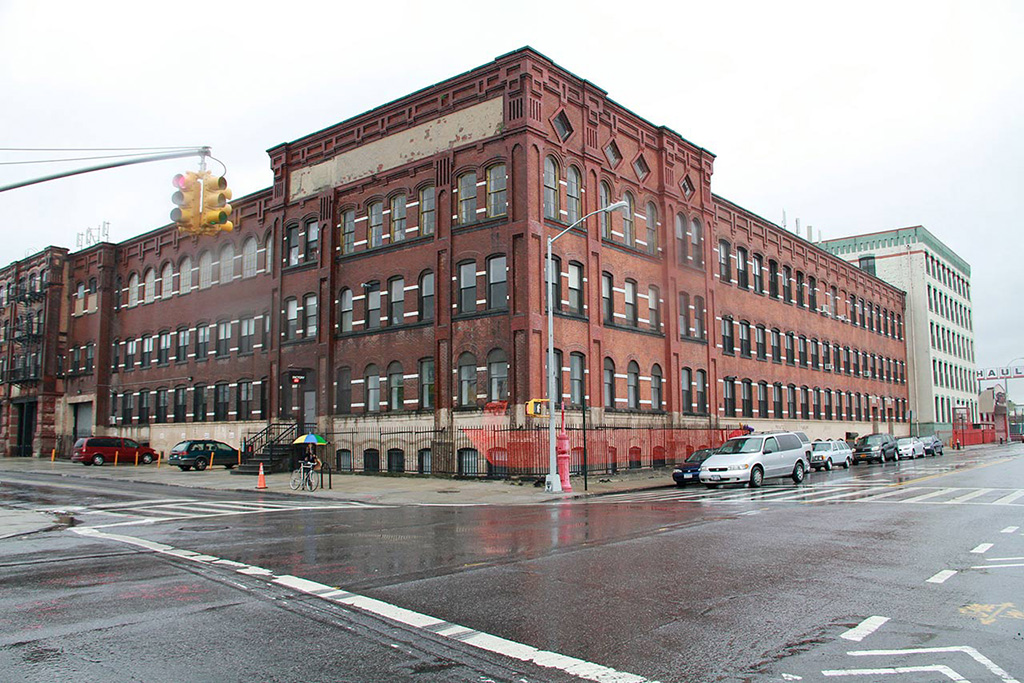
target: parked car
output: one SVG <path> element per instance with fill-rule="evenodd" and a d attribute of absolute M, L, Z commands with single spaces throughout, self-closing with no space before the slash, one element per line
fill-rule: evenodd
<path fill-rule="evenodd" d="M 922 441 L 916 437 L 903 437 L 897 440 L 898 454 L 898 459 L 906 459 L 923 458 L 925 453 Z"/>
<path fill-rule="evenodd" d="M 701 465 L 699 476 L 701 482 L 711 489 L 726 483 L 748 483 L 751 488 L 760 487 L 766 478 L 781 477 L 791 477 L 796 484 L 802 482 L 806 472 L 805 450 L 803 442 L 794 432 L 771 432 L 737 437 L 728 440 Z"/>
<path fill-rule="evenodd" d="M 84 465 L 92 465 L 101 466 L 106 463 L 111 462 L 128 463 L 135 464 L 137 458 L 138 463 L 151 464 L 158 456 L 157 452 L 148 446 L 143 446 L 131 439 L 116 437 L 87 437 L 78 439 L 73 446 L 71 462 L 80 462 Z"/>
<path fill-rule="evenodd" d="M 853 451 L 853 464 L 857 464 L 862 461 L 876 461 L 883 464 L 886 460 L 897 460 L 897 445 L 893 436 L 886 433 L 875 433 L 862 436 L 856 441 Z"/>
<path fill-rule="evenodd" d="M 699 474 L 702 463 L 715 452 L 716 449 L 698 449 L 688 456 L 684 462 L 677 465 L 673 471 L 673 478 L 678 486 L 684 486 L 688 483 L 695 483 L 699 481 Z"/>
<path fill-rule="evenodd" d="M 233 447 L 220 441 L 206 439 L 204 440 L 185 440 L 172 447 L 168 457 L 168 464 L 177 466 L 183 471 L 188 471 L 194 467 L 197 471 L 201 471 L 212 465 L 222 465 L 231 470 L 239 461 L 239 451 Z"/>
<path fill-rule="evenodd" d="M 804 432 L 800 431 L 795 431 L 792 433 L 799 438 L 804 447 L 805 461 L 805 469 L 809 468 L 812 449 L 810 440 Z"/>
<path fill-rule="evenodd" d="M 835 466 L 841 466 L 848 470 L 852 460 L 852 452 L 845 442 L 836 440 L 813 441 L 810 463 L 811 467 L 816 471 L 823 469 L 829 471 Z"/>
<path fill-rule="evenodd" d="M 943 455 L 943 450 L 944 448 L 942 440 L 938 437 L 934 435 L 921 437 L 925 455 L 938 456 Z"/>

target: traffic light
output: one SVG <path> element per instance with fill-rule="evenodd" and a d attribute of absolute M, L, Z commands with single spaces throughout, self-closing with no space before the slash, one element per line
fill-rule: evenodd
<path fill-rule="evenodd" d="M 233 223 L 228 219 L 233 209 L 228 202 L 232 196 L 231 190 L 228 188 L 226 178 L 222 176 L 217 176 L 205 171 L 200 174 L 203 188 L 202 195 L 202 214 L 200 222 L 203 232 L 207 234 L 213 234 L 219 231 L 233 231 Z"/>
<path fill-rule="evenodd" d="M 179 230 L 194 233 L 199 230 L 200 187 L 197 173 L 189 171 L 183 174 L 178 174 L 173 177 L 172 184 L 178 190 L 172 194 L 172 202 L 177 206 L 170 212 L 170 217 L 178 226 Z"/>

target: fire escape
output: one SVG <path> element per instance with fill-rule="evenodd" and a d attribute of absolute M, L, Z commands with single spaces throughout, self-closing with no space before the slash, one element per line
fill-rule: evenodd
<path fill-rule="evenodd" d="M 42 366 L 44 338 L 43 329 L 45 314 L 45 291 L 41 289 L 18 287 L 15 292 L 16 311 L 11 332 L 17 349 L 10 360 L 4 381 L 10 384 L 25 387 L 36 385 L 42 378 Z"/>

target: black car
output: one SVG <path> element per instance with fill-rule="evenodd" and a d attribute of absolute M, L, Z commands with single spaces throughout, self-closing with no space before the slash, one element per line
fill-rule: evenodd
<path fill-rule="evenodd" d="M 924 446 L 925 456 L 939 456 L 943 455 L 943 443 L 941 439 L 934 435 L 921 437 Z"/>
<path fill-rule="evenodd" d="M 673 478 L 678 486 L 684 486 L 688 483 L 699 483 L 699 473 L 701 464 L 709 457 L 714 454 L 716 449 L 700 449 L 693 452 L 684 462 L 677 465 L 673 471 Z"/>
<path fill-rule="evenodd" d="M 226 443 L 214 440 L 206 439 L 202 440 L 185 440 L 172 447 L 168 457 L 168 464 L 177 466 L 183 471 L 188 471 L 194 467 L 198 471 L 205 470 L 208 465 L 223 465 L 229 470 L 239 463 L 239 451 Z"/>
<path fill-rule="evenodd" d="M 876 461 L 883 464 L 886 460 L 896 460 L 898 451 L 897 443 L 894 437 L 887 433 L 875 433 L 860 437 L 855 443 L 853 451 L 853 463 L 858 464 L 862 461 Z"/>

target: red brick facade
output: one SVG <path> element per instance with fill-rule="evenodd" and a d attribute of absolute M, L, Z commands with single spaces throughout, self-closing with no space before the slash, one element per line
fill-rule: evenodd
<path fill-rule="evenodd" d="M 326 431 L 369 418 L 441 426 L 479 419 L 485 402 L 507 399 L 513 422 L 524 423 L 526 401 L 546 396 L 545 241 L 585 214 L 626 197 L 634 210 L 595 215 L 554 243 L 559 273 L 554 334 L 562 360 L 562 394 L 574 405 L 583 393 L 598 423 L 746 423 L 813 428 L 815 388 L 821 398 L 818 422 L 825 426 L 825 389 L 834 414 L 828 432 L 864 431 L 901 418 L 907 396 L 902 325 L 903 293 L 711 192 L 714 155 L 665 128 L 655 126 L 606 98 L 606 93 L 527 48 L 304 138 L 269 149 L 274 186 L 235 202 L 235 232 L 212 238 L 184 238 L 170 225 L 119 244 L 103 244 L 72 254 L 63 300 L 67 303 L 66 343 L 55 340 L 49 352 L 68 356 L 55 410 L 69 415 L 77 404 L 91 402 L 95 424 L 78 432 L 120 431 L 165 448 L 185 436 L 211 434 L 232 442 L 273 420 L 299 418 Z M 820 360 L 823 345 L 882 358 L 885 379 L 828 371 Z M 748 290 L 720 278 L 719 241 L 730 244 L 729 270 L 735 278 L 737 248 L 747 249 Z M 751 355 L 723 348 L 723 321 L 731 318 L 735 335 L 749 322 Z M 795 360 L 772 363 L 772 329 L 793 334 Z M 880 332 L 849 323 L 849 296 L 869 304 Z M 769 291 L 769 262 L 792 272 L 791 286 Z M 762 294 L 750 291 L 754 256 L 763 259 Z M 801 336 L 819 345 L 804 367 L 798 357 Z M 766 358 L 758 361 L 754 337 L 758 324 L 766 328 Z M 735 377 L 735 413 L 725 413 L 727 379 Z M 743 380 L 752 380 L 752 410 L 744 417 Z M 768 411 L 759 413 L 757 382 L 768 386 Z M 798 416 L 786 411 L 789 385 L 796 387 Z M 808 310 L 808 279 L 815 279 L 817 311 Z M 783 387 L 782 413 L 772 410 L 774 384 Z M 868 413 L 847 412 L 847 391 Z M 806 420 L 798 412 L 804 386 L 810 403 Z M 10 452 L 16 437 L 7 419 L 3 436 Z M 71 436 L 68 419 L 57 419 L 62 435 Z M 694 386 L 700 371 L 706 375 L 706 390 Z M 684 371 L 689 371 L 690 391 L 680 387 Z M 86 368 L 86 348 L 91 344 L 94 364 Z M 683 292 L 689 314 L 679 316 Z"/>

